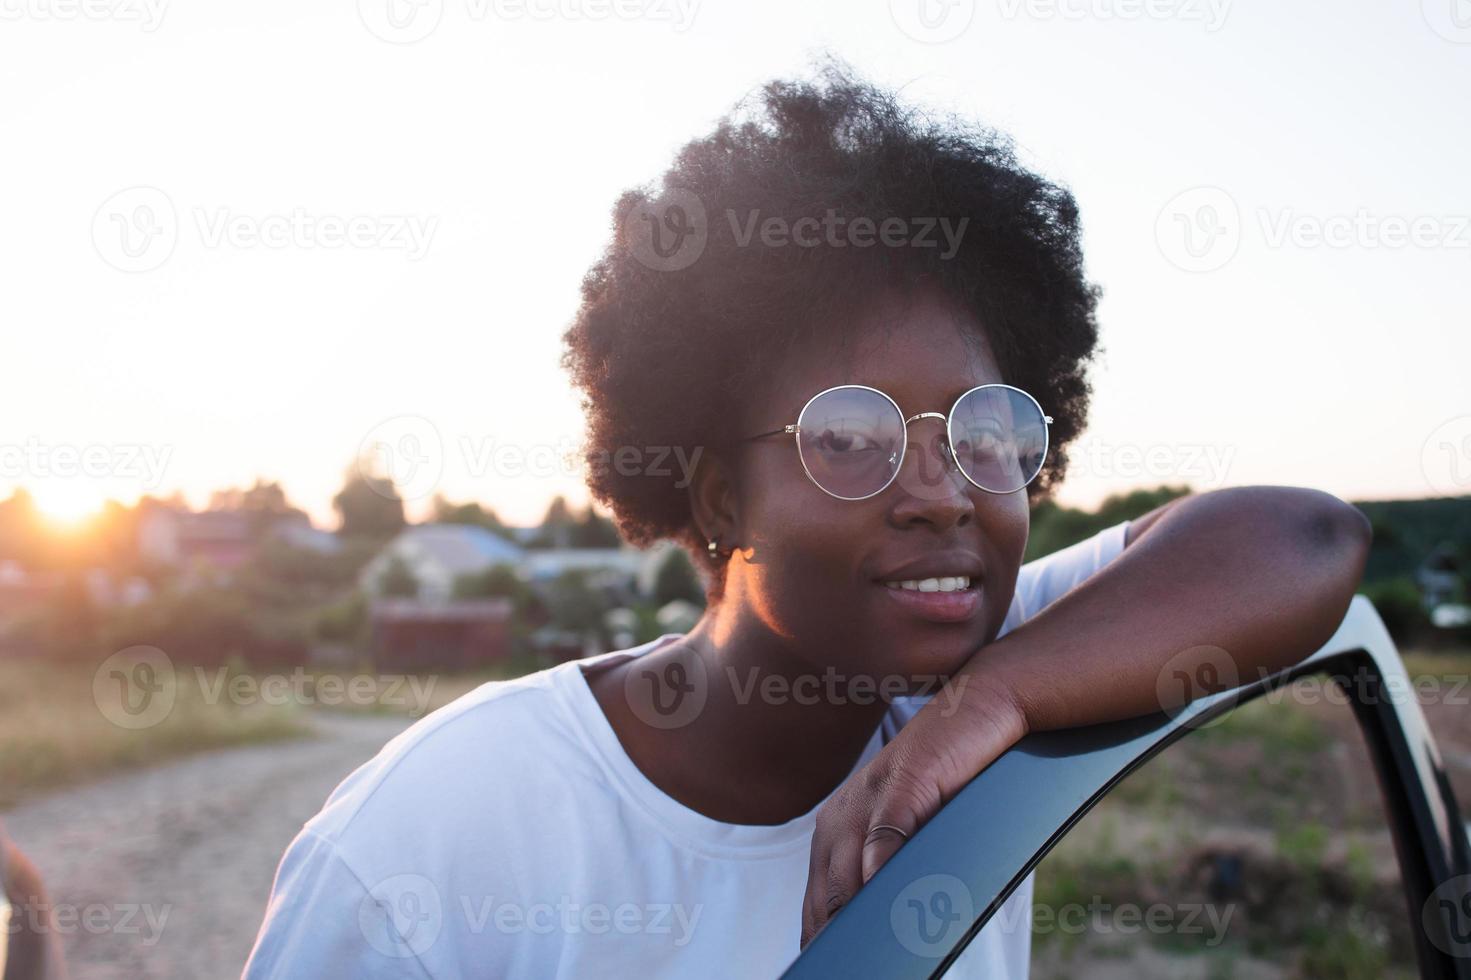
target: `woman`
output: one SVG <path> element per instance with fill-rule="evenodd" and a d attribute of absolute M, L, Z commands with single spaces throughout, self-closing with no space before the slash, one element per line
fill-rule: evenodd
<path fill-rule="evenodd" d="M 1326 641 L 1346 610 L 1366 558 L 1368 524 L 1354 508 L 1315 490 L 1243 487 L 1187 497 L 1023 567 L 1030 503 L 1062 480 L 1066 446 L 1085 427 L 1088 363 L 1097 346 L 1096 291 L 1083 277 L 1077 210 L 1069 194 L 1019 166 L 1004 139 L 952 120 L 931 121 L 834 67 L 812 82 L 776 83 L 679 154 L 658 195 L 630 192 L 618 203 L 615 240 L 587 277 L 564 357 L 588 412 L 590 486 L 634 543 L 672 537 L 693 554 L 707 578 L 708 608 L 693 630 L 482 688 L 415 725 L 345 781 L 287 851 L 247 976 L 772 976 L 953 793 L 1028 731 L 1112 720 L 1158 709 L 1161 672 L 1204 649 L 1244 681 L 1304 656 Z M 953 976 L 1019 977 L 1027 973 L 1030 877 L 952 969 Z M 687 477 L 667 460 L 692 461 Z"/>

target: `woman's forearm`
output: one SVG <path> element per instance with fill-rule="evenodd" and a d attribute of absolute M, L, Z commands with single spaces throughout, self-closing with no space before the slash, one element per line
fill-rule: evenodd
<path fill-rule="evenodd" d="M 1166 708 L 1160 693 L 1180 687 L 1169 674 L 1210 664 L 1223 687 L 1258 679 L 1304 658 L 1325 643 L 1340 622 L 1359 583 L 1370 543 L 1370 524 L 1356 508 L 1328 494 L 1303 488 L 1258 486 L 1214 491 L 1177 500 L 1104 568 L 1021 626 L 979 652 L 957 676 L 960 703 L 990 715 L 1015 711 L 1023 731 L 1053 729 L 1116 720 Z"/>

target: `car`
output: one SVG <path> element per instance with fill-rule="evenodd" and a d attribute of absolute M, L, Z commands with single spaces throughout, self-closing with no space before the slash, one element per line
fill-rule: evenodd
<path fill-rule="evenodd" d="M 977 776 L 905 844 L 819 933 L 783 975 L 791 980 L 845 976 L 913 978 L 941 977 L 1029 873 L 1090 810 L 1132 772 L 1188 734 L 1286 683 L 1319 674 L 1332 678 L 1352 709 L 1368 745 L 1398 860 L 1420 977 L 1430 980 L 1471 980 L 1471 847 L 1461 812 L 1418 700 L 1393 694 L 1413 690 L 1404 664 L 1372 602 L 1358 594 L 1332 637 L 1313 655 L 1274 675 L 1209 694 L 1174 708 L 1122 722 L 1029 735 Z M 906 908 L 924 909 L 943 896 L 947 910 L 963 906 L 949 893 L 961 889 L 972 913 L 916 943 L 905 922 Z"/>
<path fill-rule="evenodd" d="M 50 912 L 51 907 L 35 867 L 5 834 L 0 824 L 0 980 L 64 980 L 66 973 L 57 929 L 53 927 Z"/>

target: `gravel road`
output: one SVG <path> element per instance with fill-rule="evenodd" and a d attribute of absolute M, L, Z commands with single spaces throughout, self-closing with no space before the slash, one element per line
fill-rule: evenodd
<path fill-rule="evenodd" d="M 0 815 L 10 835 L 38 866 L 57 910 L 72 980 L 110 980 L 114 978 L 238 978 L 259 927 L 277 863 L 291 839 L 343 778 L 410 722 L 393 717 L 322 714 L 314 719 L 318 737 L 282 743 L 217 750 L 42 797 Z"/>

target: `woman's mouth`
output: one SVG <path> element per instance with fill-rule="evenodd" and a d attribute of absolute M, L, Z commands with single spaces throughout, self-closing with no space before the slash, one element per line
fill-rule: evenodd
<path fill-rule="evenodd" d="M 972 588 L 970 576 L 955 575 L 903 580 L 888 580 L 880 582 L 889 596 L 908 612 L 929 621 L 945 623 L 961 622 L 973 616 L 980 607 L 981 589 L 979 583 Z"/>

